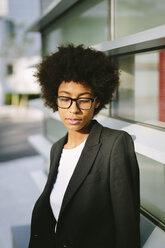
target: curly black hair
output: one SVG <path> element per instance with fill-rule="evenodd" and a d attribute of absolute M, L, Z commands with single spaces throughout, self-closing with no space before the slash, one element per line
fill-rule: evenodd
<path fill-rule="evenodd" d="M 57 52 L 45 57 L 42 61 L 37 67 L 37 71 L 34 76 L 36 77 L 41 87 L 42 95 L 45 105 L 50 107 L 54 111 L 58 110 L 56 103 L 55 98 L 58 94 L 58 90 L 59 86 L 63 81 L 67 82 L 72 81 L 79 83 L 86 84 L 93 90 L 95 96 L 100 103 L 99 107 L 95 110 L 94 115 L 96 115 L 106 104 L 111 102 L 115 91 L 119 83 L 118 71 L 117 67 L 108 56 L 101 52 L 91 48 L 86 48 L 82 45 L 74 46 L 73 44 L 69 44 L 65 46 L 63 45 L 59 46 Z"/>

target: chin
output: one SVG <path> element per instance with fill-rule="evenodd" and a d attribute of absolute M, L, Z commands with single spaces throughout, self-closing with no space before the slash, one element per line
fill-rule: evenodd
<path fill-rule="evenodd" d="M 84 128 L 84 126 L 76 125 L 66 125 L 67 129 L 72 130 L 78 131 Z"/>

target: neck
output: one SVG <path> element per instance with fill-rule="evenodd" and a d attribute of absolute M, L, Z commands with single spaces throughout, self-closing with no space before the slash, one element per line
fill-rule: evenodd
<path fill-rule="evenodd" d="M 74 148 L 79 145 L 85 140 L 86 140 L 89 135 L 90 130 L 90 126 L 84 131 L 78 131 L 68 130 L 68 137 L 67 142 L 64 146 L 65 149 L 70 149 Z"/>

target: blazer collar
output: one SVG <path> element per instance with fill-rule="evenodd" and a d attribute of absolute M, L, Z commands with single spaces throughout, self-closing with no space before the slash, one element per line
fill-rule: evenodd
<path fill-rule="evenodd" d="M 97 120 L 92 120 L 92 125 L 91 130 L 86 142 L 86 146 L 89 147 L 94 146 L 100 143 L 100 136 L 103 126 L 96 121 Z"/>
<path fill-rule="evenodd" d="M 89 172 L 92 166 L 100 148 L 100 138 L 101 132 L 103 127 L 95 120 L 93 120 L 92 123 L 92 127 L 84 148 L 82 152 L 78 162 L 75 169 L 68 186 L 64 196 L 63 202 L 61 208 L 59 219 L 60 221 L 60 218 L 67 206 L 70 201 L 81 185 L 85 179 Z M 62 141 L 64 146 L 64 141 L 66 140 L 66 136 L 65 139 Z"/>
<path fill-rule="evenodd" d="M 97 120 L 92 120 L 92 125 L 89 136 L 88 137 L 85 145 L 85 149 L 87 146 L 88 148 L 96 145 L 99 144 L 100 140 L 100 136 L 103 126 L 96 121 Z M 55 167 L 52 169 L 58 169 L 58 163 L 60 159 L 62 151 L 62 150 L 64 146 L 67 141 L 68 134 L 65 135 L 65 136 L 58 141 L 55 145 L 54 158 L 52 162 L 52 167 Z"/>

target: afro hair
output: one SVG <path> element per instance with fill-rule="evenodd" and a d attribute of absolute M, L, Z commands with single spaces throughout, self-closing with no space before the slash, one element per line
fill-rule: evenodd
<path fill-rule="evenodd" d="M 37 67 L 37 70 L 34 76 L 36 77 L 38 82 L 41 86 L 42 96 L 45 105 L 53 109 L 53 111 L 57 111 L 58 109 L 55 98 L 58 94 L 58 89 L 60 85 L 63 81 L 68 82 L 72 81 L 88 85 L 93 91 L 95 96 L 100 103 L 99 107 L 95 109 L 94 116 L 107 104 L 111 102 L 113 98 L 114 93 L 119 83 L 118 69 L 117 67 L 108 56 L 101 52 L 91 48 L 86 48 L 82 45 L 74 46 L 73 44 L 69 44 L 65 46 L 59 46 L 57 52 L 45 57 Z"/>

